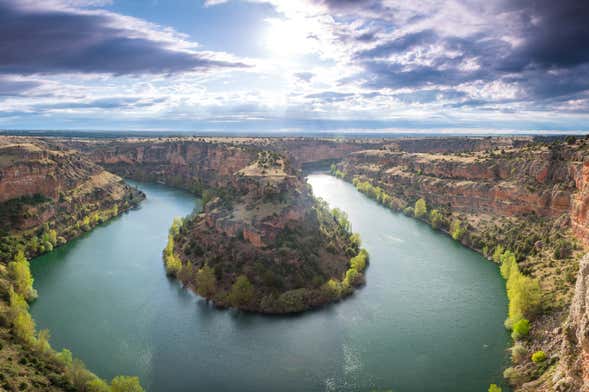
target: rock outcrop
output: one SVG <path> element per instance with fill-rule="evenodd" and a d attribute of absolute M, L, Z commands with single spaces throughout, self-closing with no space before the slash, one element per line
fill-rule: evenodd
<path fill-rule="evenodd" d="M 24 247 L 29 258 L 70 240 L 93 226 L 134 206 L 144 197 L 142 193 L 126 185 L 121 178 L 106 171 L 101 167 L 91 162 L 78 152 L 57 147 L 34 138 L 0 137 L 0 231 L 0 260 L 6 262 L 11 256 L 17 243 Z M 51 237 L 51 245 L 43 244 L 42 237 Z"/>

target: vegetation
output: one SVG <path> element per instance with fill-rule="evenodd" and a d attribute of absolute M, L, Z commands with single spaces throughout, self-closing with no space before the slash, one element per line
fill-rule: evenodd
<path fill-rule="evenodd" d="M 344 179 L 346 175 L 345 173 L 337 169 L 337 166 L 334 164 L 332 164 L 330 168 L 330 173 L 334 176 L 341 179 Z"/>
<path fill-rule="evenodd" d="M 519 322 L 526 317 L 530 317 L 536 314 L 540 308 L 541 304 L 541 289 L 538 281 L 526 276 L 521 273 L 514 254 L 510 250 L 506 250 L 500 257 L 501 267 L 501 274 L 507 282 L 507 292 L 509 303 L 509 315 L 506 321 L 506 326 L 512 328 Z M 520 330 L 525 329 L 525 322 L 519 323 Z"/>
<path fill-rule="evenodd" d="M 208 300 L 210 298 L 215 294 L 216 290 L 216 278 L 214 269 L 206 265 L 198 270 L 196 274 L 196 290 L 198 294 Z"/>
<path fill-rule="evenodd" d="M 415 204 L 414 211 L 415 217 L 420 218 L 424 217 L 426 215 L 427 211 L 427 207 L 426 203 L 424 199 L 418 199 Z"/>
<path fill-rule="evenodd" d="M 432 210 L 431 210 L 429 218 L 432 228 L 437 229 L 444 225 L 444 223 L 445 219 L 443 215 L 439 210 L 435 209 L 434 209 Z"/>
<path fill-rule="evenodd" d="M 491 384 L 488 390 L 488 392 L 502 392 L 502 388 L 501 388 L 495 384 Z"/>
<path fill-rule="evenodd" d="M 540 363 L 544 362 L 547 358 L 546 353 L 545 355 L 544 351 L 537 351 L 532 354 L 531 359 L 534 363 Z"/>
<path fill-rule="evenodd" d="M 29 263 L 25 256 L 23 251 L 19 249 L 13 261 L 8 263 L 8 270 L 13 283 L 14 289 L 16 292 L 27 300 L 31 300 L 37 297 L 36 291 L 33 287 L 33 279 L 30 270 Z"/>
<path fill-rule="evenodd" d="M 235 282 L 231 288 L 229 295 L 229 300 L 233 307 L 243 307 L 253 300 L 255 294 L 255 290 L 253 286 L 245 275 L 240 275 Z"/>
<path fill-rule="evenodd" d="M 459 241 L 462 239 L 466 231 L 461 221 L 457 219 L 454 219 L 450 227 L 450 233 L 453 239 Z"/>
<path fill-rule="evenodd" d="M 525 360 L 528 355 L 528 351 L 526 349 L 522 344 L 518 343 L 511 348 L 511 354 L 512 362 L 517 364 L 520 363 Z"/>
<path fill-rule="evenodd" d="M 513 324 L 512 336 L 513 340 L 519 340 L 525 337 L 529 334 L 530 327 L 529 322 L 527 319 L 523 318 Z"/>
<path fill-rule="evenodd" d="M 180 259 L 175 255 L 174 250 L 174 238 L 179 232 L 180 228 L 182 225 L 182 220 L 178 218 L 175 218 L 171 227 L 169 231 L 168 241 L 163 253 L 164 255 L 164 262 L 167 274 L 171 276 L 177 277 L 182 269 L 182 263 Z"/>

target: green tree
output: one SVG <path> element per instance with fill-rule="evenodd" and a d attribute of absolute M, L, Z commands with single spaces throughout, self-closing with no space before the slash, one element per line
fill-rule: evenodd
<path fill-rule="evenodd" d="M 343 285 L 346 287 L 349 287 L 354 285 L 359 277 L 359 273 L 355 268 L 351 268 L 346 271 L 345 277 L 343 281 Z"/>
<path fill-rule="evenodd" d="M 415 217 L 420 218 L 424 216 L 427 212 L 427 206 L 425 200 L 422 198 L 418 200 L 415 202 L 414 213 Z"/>
<path fill-rule="evenodd" d="M 363 272 L 366 267 L 367 262 L 368 258 L 368 253 L 365 249 L 361 249 L 359 253 L 354 257 L 350 260 L 350 266 L 359 272 Z"/>
<path fill-rule="evenodd" d="M 195 277 L 193 264 L 189 262 L 185 263 L 187 264 L 182 265 L 179 272 L 178 273 L 178 279 L 186 285 L 188 286 L 193 283 L 193 281 L 194 277 Z"/>
<path fill-rule="evenodd" d="M 529 322 L 527 319 L 523 318 L 513 324 L 512 338 L 515 340 L 518 340 L 528 335 L 529 333 L 530 327 Z"/>
<path fill-rule="evenodd" d="M 13 283 L 16 292 L 28 300 L 34 299 L 37 295 L 37 294 L 33 287 L 33 280 L 28 260 L 26 258 L 23 251 L 21 250 L 17 252 L 14 260 L 8 264 L 8 268 L 13 281 Z"/>
<path fill-rule="evenodd" d="M 196 290 L 199 295 L 207 299 L 211 298 L 216 292 L 216 277 L 214 269 L 206 265 L 199 269 L 196 274 Z"/>
<path fill-rule="evenodd" d="M 488 390 L 488 392 L 502 392 L 502 388 L 501 388 L 495 384 L 491 384 Z"/>
<path fill-rule="evenodd" d="M 444 220 L 444 216 L 436 209 L 435 209 L 430 212 L 430 221 L 432 228 L 437 229 L 441 226 Z"/>
<path fill-rule="evenodd" d="M 255 290 L 253 286 L 245 275 L 240 275 L 235 282 L 231 288 L 229 296 L 230 302 L 234 307 L 238 307 L 243 306 L 247 304 L 254 298 Z"/>
<path fill-rule="evenodd" d="M 87 392 L 111 392 L 111 389 L 109 385 L 103 380 L 98 378 L 94 378 L 94 379 L 86 383 L 85 390 Z"/>
<path fill-rule="evenodd" d="M 117 376 L 112 380 L 111 385 L 111 392 L 144 392 L 144 389 L 141 387 L 140 382 L 138 377 L 122 376 Z"/>
<path fill-rule="evenodd" d="M 49 330 L 47 329 L 43 329 L 45 330 L 40 330 L 37 335 L 36 343 L 35 345 L 38 351 L 42 354 L 47 354 L 51 352 L 52 350 L 51 346 L 49 342 L 50 336 Z"/>
<path fill-rule="evenodd" d="M 465 229 L 461 221 L 457 219 L 455 219 L 452 223 L 450 227 L 450 233 L 453 239 L 459 241 L 461 240 L 464 235 L 466 230 Z"/>

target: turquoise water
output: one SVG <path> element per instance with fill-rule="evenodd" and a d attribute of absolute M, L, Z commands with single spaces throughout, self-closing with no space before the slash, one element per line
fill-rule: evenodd
<path fill-rule="evenodd" d="M 161 256 L 173 217 L 187 215 L 199 202 L 190 194 L 159 185 L 137 184 L 147 195 L 147 199 L 138 210 L 131 211 L 57 250 L 34 260 L 32 268 L 40 298 L 30 308 L 38 326 L 51 329 L 53 347 L 68 347 L 101 377 L 110 378 L 118 374 L 138 375 L 148 391 L 336 391 L 393 390 L 397 392 L 428 391 L 486 391 L 489 384 L 500 380 L 509 338 L 502 325 L 506 312 L 505 288 L 496 266 L 424 224 L 389 211 L 358 193 L 351 185 L 327 175 L 317 174 L 308 177 L 315 193 L 348 213 L 354 230 L 360 233 L 371 257 L 366 286 L 343 302 L 297 316 L 263 316 L 213 308 L 165 276 Z"/>

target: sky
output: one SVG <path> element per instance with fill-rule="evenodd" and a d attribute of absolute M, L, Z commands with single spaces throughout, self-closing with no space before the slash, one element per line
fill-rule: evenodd
<path fill-rule="evenodd" d="M 549 132 L 589 132 L 589 0 L 134 0 L 0 0 L 0 129 L 143 130 L 261 132 L 329 131 L 334 132 L 465 132 L 472 133 Z"/>

